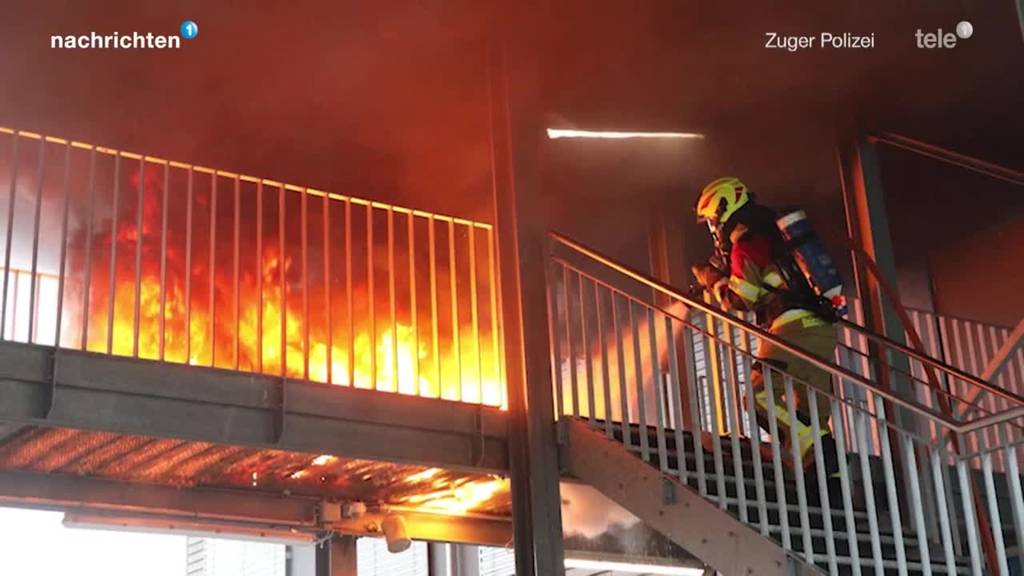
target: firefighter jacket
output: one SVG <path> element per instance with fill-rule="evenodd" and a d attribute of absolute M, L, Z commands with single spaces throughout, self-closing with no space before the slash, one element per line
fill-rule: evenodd
<path fill-rule="evenodd" d="M 801 298 L 800 287 L 787 285 L 787 281 L 779 265 L 779 256 L 788 249 L 774 222 L 774 213 L 768 208 L 750 203 L 730 218 L 731 228 L 725 232 L 728 236 L 728 275 L 715 282 L 712 292 L 723 308 L 750 311 L 755 313 L 758 323 L 774 330 L 792 322 L 801 321 L 805 327 L 826 323 L 806 306 Z"/>

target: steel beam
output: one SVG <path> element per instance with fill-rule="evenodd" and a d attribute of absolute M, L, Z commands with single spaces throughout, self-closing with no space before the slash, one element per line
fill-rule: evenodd
<path fill-rule="evenodd" d="M 563 420 L 568 439 L 567 445 L 563 447 L 563 460 L 567 465 L 567 472 L 597 489 L 641 519 L 646 524 L 727 576 L 754 576 L 792 574 L 819 575 L 821 571 L 787 554 L 783 548 L 707 500 L 690 487 L 671 479 L 606 437 L 599 431 L 590 430 L 583 421 Z M 667 484 L 672 487 L 673 498 L 665 498 Z"/>
<path fill-rule="evenodd" d="M 284 497 L 264 493 L 200 488 L 183 489 L 175 487 L 122 482 L 90 477 L 26 472 L 4 471 L 0 473 L 0 505 L 68 511 L 116 512 L 123 514 L 145 514 L 208 521 L 246 523 L 309 530 L 316 529 L 317 498 Z"/>
<path fill-rule="evenodd" d="M 228 523 L 206 520 L 195 520 L 187 518 L 145 514 L 125 514 L 108 511 L 76 510 L 65 513 L 63 523 L 66 527 L 109 530 L 124 532 L 160 533 L 210 538 L 226 538 L 282 544 L 291 546 L 297 544 L 312 545 L 316 540 L 316 534 L 294 529 L 287 529 L 264 525 L 250 525 L 239 523 Z"/>
<path fill-rule="evenodd" d="M 447 401 L 281 379 L 276 377 L 78 352 L 3 341 L 0 345 L 0 421 L 47 426 L 65 427 L 315 453 L 480 472 L 507 473 L 507 414 L 497 409 Z M 53 409 L 47 412 L 47 396 L 53 369 L 57 374 Z M 286 409 L 282 409 L 281 394 L 287 394 Z"/>
<path fill-rule="evenodd" d="M 89 477 L 5 471 L 0 473 L 0 505 L 63 511 L 84 521 L 121 528 L 191 531 L 247 537 L 261 536 L 273 539 L 307 540 L 313 535 L 326 531 L 355 536 L 380 537 L 383 519 L 387 513 L 401 514 L 405 520 L 409 537 L 414 540 L 437 541 L 505 547 L 512 538 L 511 520 L 505 518 L 478 516 L 452 516 L 408 509 L 369 512 L 358 518 L 323 524 L 318 518 L 318 498 L 272 494 L 264 492 L 202 488 L 187 488 L 129 483 Z"/>

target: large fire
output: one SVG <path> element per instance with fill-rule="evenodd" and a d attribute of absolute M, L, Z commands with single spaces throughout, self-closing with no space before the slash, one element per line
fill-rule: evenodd
<path fill-rule="evenodd" d="M 148 163 L 144 171 L 135 169 L 123 177 L 115 218 L 95 216 L 91 233 L 82 225 L 69 243 L 67 294 L 61 340 L 73 344 L 84 338 L 84 348 L 90 351 L 286 376 L 318 382 L 502 406 L 505 398 L 499 369 L 497 314 L 493 307 L 493 261 L 486 267 L 490 237 L 477 248 L 476 262 L 460 262 L 451 242 L 431 246 L 430 259 L 438 262 L 428 275 L 412 246 L 413 226 L 421 223 L 409 212 L 400 213 L 400 225 L 393 209 L 349 202 L 348 209 L 370 228 L 382 214 L 390 218 L 374 232 L 353 234 L 346 240 L 336 234 L 344 203 L 334 198 L 271 187 L 264 189 L 260 215 L 255 206 L 256 181 L 246 181 L 243 195 L 232 179 L 195 172 L 196 182 L 206 178 L 211 183 L 203 190 L 197 185 L 187 218 L 185 192 L 171 185 L 167 211 L 161 206 L 166 178 L 163 167 Z M 472 286 L 458 286 L 449 266 L 475 266 Z M 74 315 L 74 299 L 80 299 L 86 313 Z M 421 230 L 416 238 L 423 246 L 429 241 Z M 404 234 L 402 243 L 395 240 L 396 230 Z M 358 218 L 345 213 L 346 224 Z"/>
<path fill-rule="evenodd" d="M 419 509 L 454 515 L 464 515 L 490 501 L 499 493 L 509 489 L 509 481 L 496 475 L 482 479 L 470 478 L 451 479 L 442 474 L 442 469 L 430 468 L 423 471 L 412 474 L 406 478 L 406 483 L 422 483 L 430 481 L 429 488 L 420 493 L 407 497 L 404 502 Z"/>

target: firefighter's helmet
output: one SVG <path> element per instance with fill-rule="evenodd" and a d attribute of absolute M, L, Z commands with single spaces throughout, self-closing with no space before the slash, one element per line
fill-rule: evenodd
<path fill-rule="evenodd" d="M 701 193 L 696 206 L 697 220 L 706 222 L 710 225 L 717 227 L 727 222 L 732 215 L 750 200 L 750 195 L 745 185 L 737 177 L 724 177 L 715 180 L 707 185 Z"/>

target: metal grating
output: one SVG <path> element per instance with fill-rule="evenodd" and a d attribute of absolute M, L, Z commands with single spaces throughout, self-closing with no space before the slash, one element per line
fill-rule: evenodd
<path fill-rule="evenodd" d="M 267 450 L 176 440 L 58 428 L 44 428 L 27 426 L 0 442 L 0 469 L 42 473 L 97 477 L 121 481 L 187 487 L 227 488 L 345 500 L 357 500 L 445 513 L 473 513 L 507 516 L 511 513 L 509 488 L 505 480 L 495 476 L 337 457 L 332 455 Z"/>

